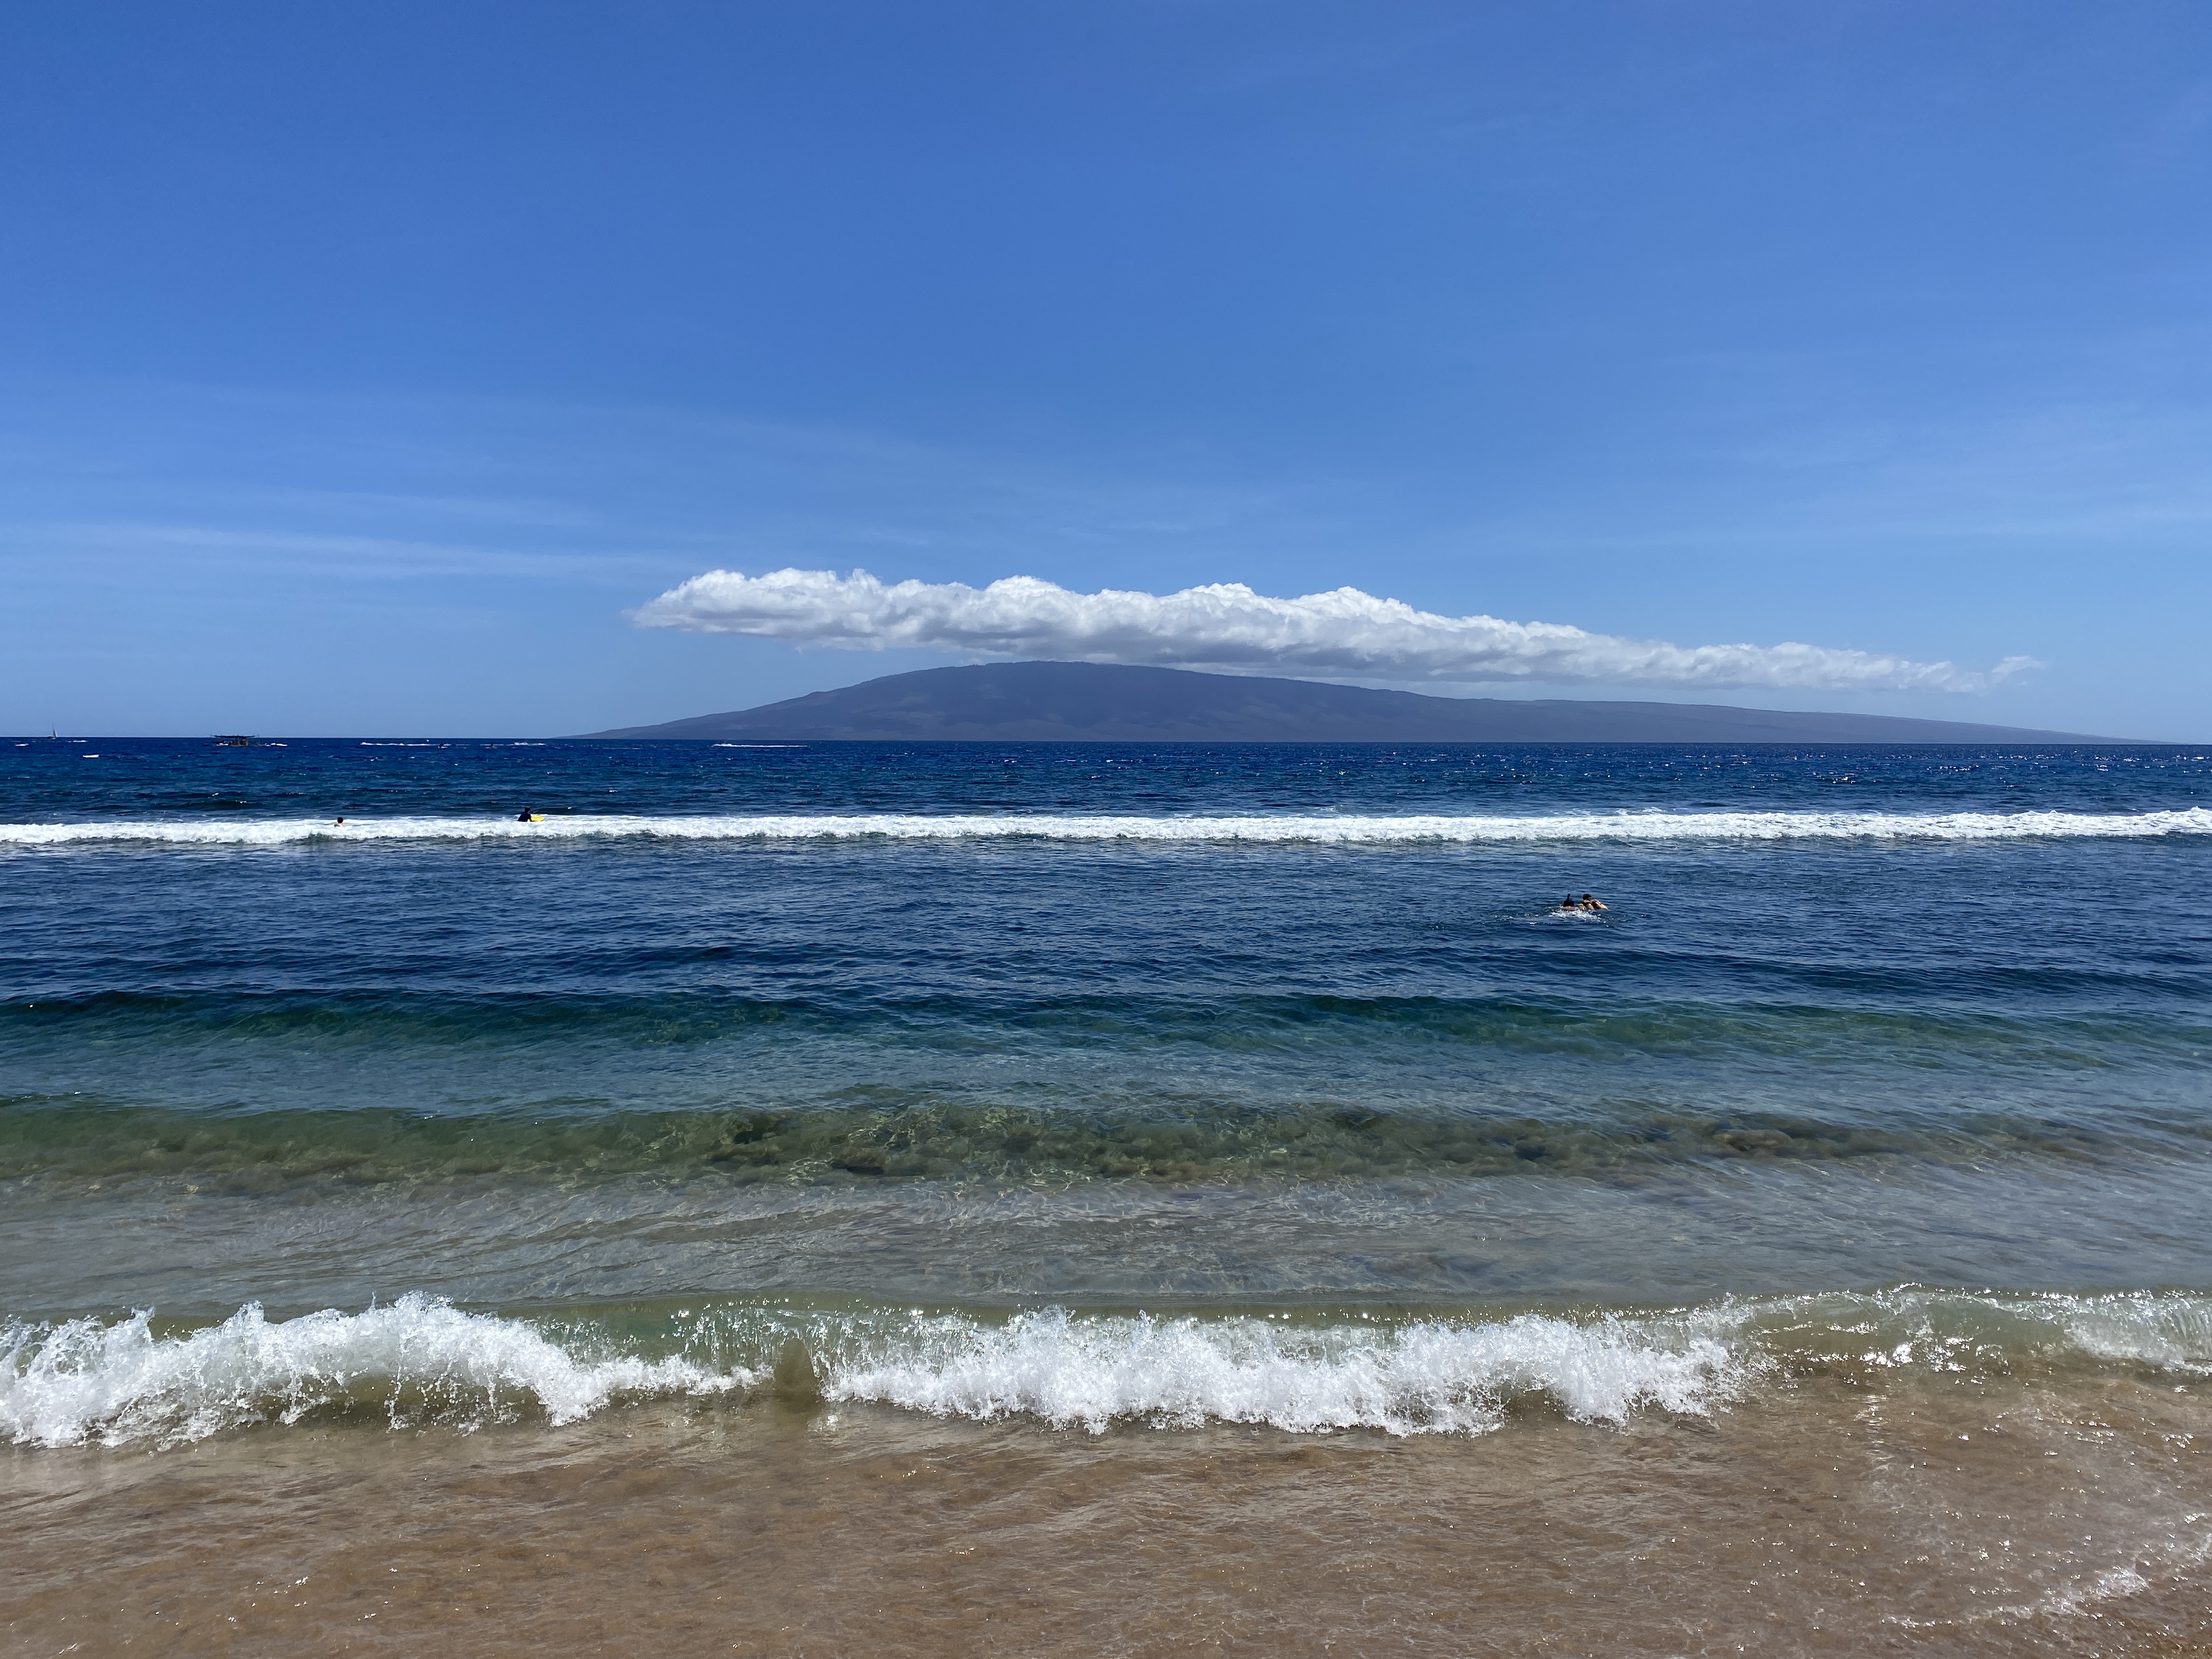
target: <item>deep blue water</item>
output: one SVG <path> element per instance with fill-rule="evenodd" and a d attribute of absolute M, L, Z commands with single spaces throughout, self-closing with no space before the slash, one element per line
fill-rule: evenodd
<path fill-rule="evenodd" d="M 598 812 L 973 812 L 1540 811 L 1632 807 L 2009 811 L 2037 808 L 2115 812 L 2212 805 L 2212 761 L 2203 750 L 2169 746 L 1883 749 L 1871 746 L 1471 745 L 620 743 L 326 738 L 221 749 L 203 740 L 106 739 L 0 739 L 0 823 L 209 816 L 270 817 L 567 811 Z"/>

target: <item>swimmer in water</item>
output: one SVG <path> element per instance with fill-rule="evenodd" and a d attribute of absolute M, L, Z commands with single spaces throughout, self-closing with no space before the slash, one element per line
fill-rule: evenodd
<path fill-rule="evenodd" d="M 1578 908 L 1586 912 L 1598 912 L 1607 910 L 1609 907 L 1595 898 L 1593 895 L 1586 892 L 1582 896 Z"/>
<path fill-rule="evenodd" d="M 344 827 L 346 821 L 342 816 L 335 819 L 334 823 L 334 827 Z"/>

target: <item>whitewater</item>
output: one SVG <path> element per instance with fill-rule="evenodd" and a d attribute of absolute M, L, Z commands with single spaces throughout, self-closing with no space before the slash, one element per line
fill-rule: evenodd
<path fill-rule="evenodd" d="M 465 1310 L 419 1293 L 350 1314 L 334 1308 L 273 1321 L 257 1303 L 215 1324 L 157 1330 L 150 1315 L 12 1322 L 0 1329 L 0 1437 L 22 1446 L 183 1444 L 222 1432 L 335 1413 L 410 1428 L 437 1424 L 462 1430 L 532 1412 L 553 1426 L 579 1421 L 625 1400 L 798 1395 L 812 1404 L 871 1405 L 982 1423 L 1016 1417 L 1100 1435 L 1119 1422 L 1189 1431 L 1215 1423 L 1262 1425 L 1295 1435 L 1366 1429 L 1394 1436 L 1489 1433 L 1517 1401 L 1539 1402 L 1574 1424 L 1622 1425 L 1640 1411 L 1703 1417 L 1724 1409 L 1761 1380 L 1817 1367 L 1954 1375 L 2059 1364 L 2117 1365 L 2190 1380 L 2212 1376 L 2212 1297 L 2187 1293 L 2008 1296 L 1901 1288 L 1888 1292 L 1732 1300 L 1671 1310 L 1410 1318 L 1370 1315 L 1320 1325 L 1278 1315 L 1079 1314 L 1053 1305 L 994 1318 L 970 1312 L 820 1311 L 745 1304 L 683 1310 L 650 1344 L 603 1320 L 540 1321 Z"/>
<path fill-rule="evenodd" d="M 1372 846 L 1439 844 L 1850 842 L 1990 842 L 2212 836 L 2212 807 L 2135 812 L 2087 813 L 2056 811 L 1921 812 L 1852 811 L 1625 811 L 1538 815 L 1382 815 L 1182 816 L 915 813 L 688 815 L 564 814 L 536 821 L 452 816 L 326 820 L 298 818 L 224 821 L 153 819 L 0 824 L 0 848 L 28 848 L 102 844 L 264 848 L 318 843 L 531 842 L 648 839 L 682 842 L 1025 842 Z"/>

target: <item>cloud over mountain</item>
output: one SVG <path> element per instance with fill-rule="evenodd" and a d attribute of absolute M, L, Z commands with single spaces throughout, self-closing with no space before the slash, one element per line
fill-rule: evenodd
<path fill-rule="evenodd" d="M 1035 577 L 1009 576 L 978 588 L 958 583 L 883 582 L 867 573 L 787 568 L 754 577 L 718 569 L 685 581 L 632 613 L 639 625 L 750 635 L 850 649 L 920 648 L 974 655 L 1155 665 L 1345 680 L 1468 684 L 1499 682 L 1974 691 L 2039 663 L 2012 656 L 1986 672 L 1879 653 L 1796 643 L 1690 646 L 1595 634 L 1569 625 L 1433 614 L 1349 586 L 1289 599 L 1267 597 L 1242 584 L 1211 584 L 1164 595 L 1114 590 L 1080 594 Z"/>

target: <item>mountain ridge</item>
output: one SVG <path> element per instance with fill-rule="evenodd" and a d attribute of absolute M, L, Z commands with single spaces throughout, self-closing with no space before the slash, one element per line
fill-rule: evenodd
<path fill-rule="evenodd" d="M 1250 742 L 2068 743 L 2124 741 L 2076 733 L 1906 717 L 1766 710 L 1711 704 L 1444 697 L 1293 679 L 1214 674 L 1176 669 L 1038 661 L 917 670 L 746 709 L 589 733 L 589 738 L 668 740 Z"/>

